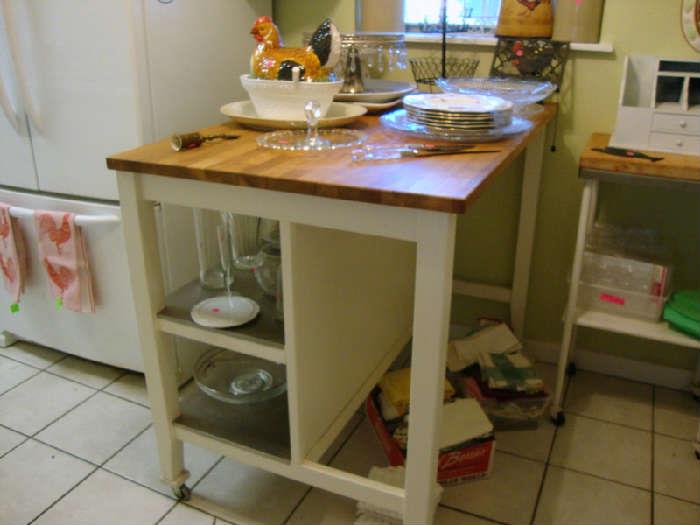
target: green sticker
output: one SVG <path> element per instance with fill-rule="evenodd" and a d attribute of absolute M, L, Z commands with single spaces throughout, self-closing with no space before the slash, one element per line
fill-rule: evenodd
<path fill-rule="evenodd" d="M 14 303 L 10 305 L 10 312 L 13 313 L 17 313 L 19 310 L 19 304 L 15 303 Z"/>
<path fill-rule="evenodd" d="M 57 296 L 59 297 L 56 297 L 55 304 L 57 310 L 61 310 L 61 309 L 63 305 L 62 297 L 61 296 Z"/>

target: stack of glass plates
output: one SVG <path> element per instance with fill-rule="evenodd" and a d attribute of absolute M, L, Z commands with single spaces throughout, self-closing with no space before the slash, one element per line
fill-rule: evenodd
<path fill-rule="evenodd" d="M 415 94 L 404 97 L 403 102 L 407 117 L 411 122 L 422 125 L 432 130 L 442 132 L 466 132 L 489 131 L 504 128 L 511 124 L 513 109 L 512 103 L 495 96 L 452 94 Z"/>

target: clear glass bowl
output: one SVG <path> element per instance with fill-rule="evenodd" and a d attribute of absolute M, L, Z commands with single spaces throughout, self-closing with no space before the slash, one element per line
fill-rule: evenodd
<path fill-rule="evenodd" d="M 514 104 L 516 113 L 522 114 L 530 105 L 544 100 L 556 91 L 556 85 L 547 81 L 520 80 L 510 78 L 488 77 L 477 77 L 475 78 L 463 78 L 437 79 L 436 84 L 443 90 L 449 93 L 492 95 L 502 98 Z"/>
<path fill-rule="evenodd" d="M 195 365 L 193 373 L 195 381 L 200 389 L 206 394 L 217 400 L 232 404 L 248 404 L 257 403 L 268 400 L 280 395 L 286 391 L 286 373 L 283 365 L 267 361 L 251 356 L 247 356 L 235 353 L 228 350 L 214 349 L 201 356 Z"/>

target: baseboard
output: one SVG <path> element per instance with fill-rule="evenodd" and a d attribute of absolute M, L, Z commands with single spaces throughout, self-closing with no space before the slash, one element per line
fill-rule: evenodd
<path fill-rule="evenodd" d="M 575 349 L 575 362 L 578 369 L 585 370 L 675 389 L 689 390 L 693 379 L 694 372 L 690 370 L 669 367 L 655 364 L 592 351 L 584 349 Z M 557 364 L 560 348 L 560 342 L 527 340 L 525 346 L 526 352 L 539 361 Z"/>

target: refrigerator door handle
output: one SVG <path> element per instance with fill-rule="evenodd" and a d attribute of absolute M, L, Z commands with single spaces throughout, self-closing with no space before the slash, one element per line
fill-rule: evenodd
<path fill-rule="evenodd" d="M 77 214 L 74 219 L 76 226 L 84 226 L 100 224 L 118 224 L 122 221 L 119 216 L 114 214 L 94 215 L 81 215 Z M 29 218 L 34 216 L 34 210 L 27 208 L 11 206 L 9 211 L 11 216 L 18 218 Z"/>
<path fill-rule="evenodd" d="M 29 87 L 28 76 L 25 64 L 21 59 L 13 12 L 10 4 L 10 0 L 1 0 L 11 60 L 16 75 L 22 98 L 24 109 L 34 126 L 38 131 L 42 131 L 42 125 L 41 114 L 38 106 L 32 96 Z"/>

